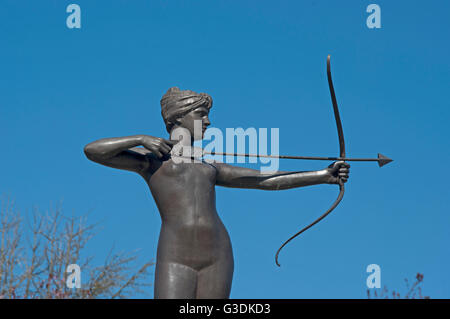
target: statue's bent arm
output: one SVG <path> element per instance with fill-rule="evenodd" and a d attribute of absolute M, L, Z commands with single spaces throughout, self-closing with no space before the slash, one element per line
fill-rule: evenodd
<path fill-rule="evenodd" d="M 150 162 L 147 155 L 148 151 L 142 148 L 135 147 L 142 145 L 141 136 L 137 135 L 133 136 L 114 138 L 106 138 L 95 141 L 85 146 L 84 151 L 87 157 L 91 160 L 100 164 L 114 168 L 132 171 L 140 173 L 149 167 Z"/>

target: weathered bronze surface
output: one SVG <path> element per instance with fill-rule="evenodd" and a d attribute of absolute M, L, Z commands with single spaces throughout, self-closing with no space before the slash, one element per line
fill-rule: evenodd
<path fill-rule="evenodd" d="M 367 161 L 377 161 L 382 166 L 392 160 L 381 155 L 376 159 L 351 159 L 346 157 L 342 126 L 331 79 L 330 62 L 328 57 L 327 65 L 328 77 L 334 112 L 339 135 L 340 153 L 338 157 L 297 157 L 301 159 L 325 159 L 338 161 L 323 169 L 316 171 L 263 173 L 257 170 L 217 162 L 195 161 L 189 162 L 176 160 L 178 155 L 171 151 L 174 146 L 193 147 L 194 140 L 202 139 L 205 131 L 210 122 L 208 115 L 212 106 L 212 99 L 208 94 L 179 89 L 175 87 L 169 89 L 161 100 L 161 111 L 170 137 L 167 139 L 143 135 L 99 139 L 85 146 L 85 154 L 92 161 L 114 168 L 137 172 L 147 183 L 159 210 L 162 222 L 158 245 L 154 291 L 154 298 L 228 298 L 230 294 L 234 265 L 231 242 L 228 234 L 216 210 L 215 186 L 269 190 L 281 190 L 319 184 L 338 184 L 340 188 L 339 196 L 330 208 L 317 220 L 293 236 L 280 247 L 276 256 L 285 244 L 329 214 L 339 203 L 344 193 L 344 184 L 348 179 L 350 166 L 344 160 Z M 202 122 L 202 135 L 196 134 L 193 122 L 197 120 Z M 184 134 L 192 137 L 189 139 L 179 139 Z"/>

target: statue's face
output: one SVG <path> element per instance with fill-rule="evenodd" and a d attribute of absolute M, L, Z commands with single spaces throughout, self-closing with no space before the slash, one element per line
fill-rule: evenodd
<path fill-rule="evenodd" d="M 195 109 L 191 111 L 184 116 L 178 120 L 180 126 L 188 129 L 190 133 L 194 140 L 201 140 L 207 127 L 211 124 L 208 117 L 209 113 L 209 109 L 203 106 Z M 197 131 L 195 128 L 195 124 L 197 120 Z"/>

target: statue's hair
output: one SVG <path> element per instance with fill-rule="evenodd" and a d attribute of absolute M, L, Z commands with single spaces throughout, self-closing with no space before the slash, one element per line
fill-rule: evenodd
<path fill-rule="evenodd" d="M 167 131 L 170 133 L 177 120 L 196 108 L 204 106 L 209 109 L 212 107 L 213 102 L 211 96 L 205 93 L 197 93 L 193 91 L 189 90 L 181 90 L 177 87 L 172 87 L 164 94 L 160 101 L 161 107 L 161 113 L 166 126 Z"/>

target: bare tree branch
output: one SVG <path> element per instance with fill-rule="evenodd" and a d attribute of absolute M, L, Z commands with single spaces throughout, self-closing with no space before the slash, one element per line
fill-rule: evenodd
<path fill-rule="evenodd" d="M 126 253 L 114 253 L 111 248 L 102 266 L 92 266 L 93 256 L 83 257 L 83 250 L 88 242 L 95 234 L 94 229 L 96 225 L 88 225 L 85 217 L 67 217 L 63 215 L 60 207 L 46 212 L 42 216 L 37 209 L 32 209 L 32 222 L 22 219 L 18 210 L 14 209 L 14 202 L 7 198 L 1 200 L 0 221 L 0 298 L 123 298 L 132 297 L 139 293 L 146 293 L 139 288 L 151 286 L 148 279 L 148 268 L 154 264 L 147 261 L 137 272 L 133 271 L 138 256 L 136 252 Z M 78 264 L 82 270 L 83 276 L 82 288 L 78 289 L 71 289 L 66 286 L 67 275 L 66 270 L 70 264 Z M 29 227 L 22 227 L 25 223 Z"/>

